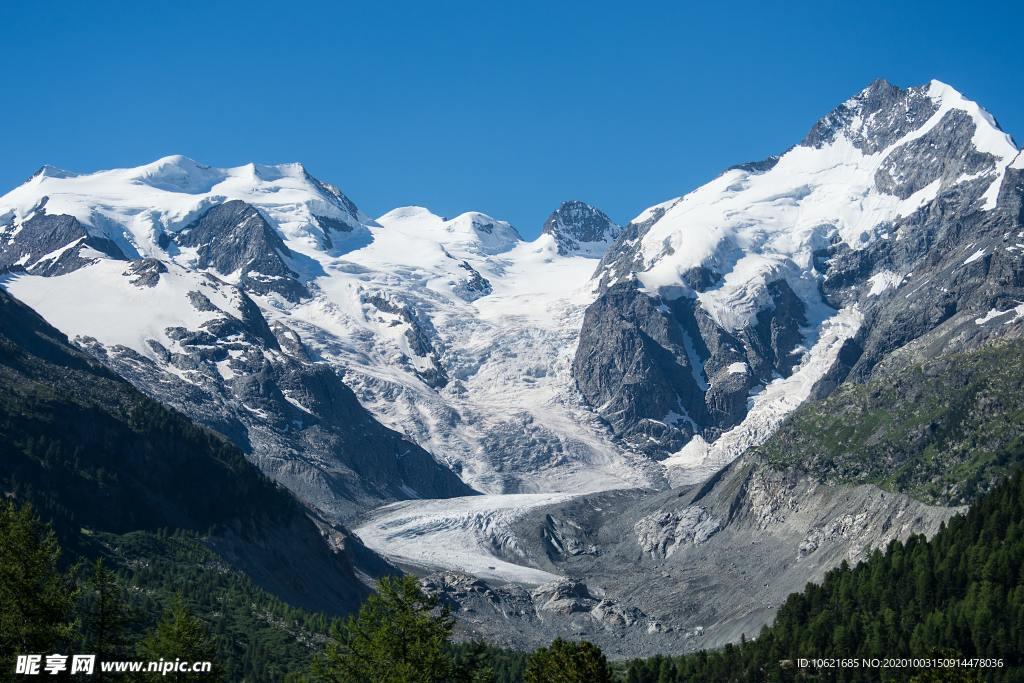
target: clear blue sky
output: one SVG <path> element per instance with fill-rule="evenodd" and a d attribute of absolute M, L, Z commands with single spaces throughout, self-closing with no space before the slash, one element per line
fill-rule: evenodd
<path fill-rule="evenodd" d="M 1024 133 L 1024 2 L 713 2 L 469 2 L 153 2 L 7 2 L 0 4 L 3 39 L 0 63 L 0 193 L 12 188 L 45 163 L 80 171 L 139 164 L 177 152 L 211 165 L 302 161 L 313 174 L 338 185 L 372 216 L 404 204 L 422 204 L 445 216 L 476 209 L 510 220 L 529 236 L 562 199 L 577 198 L 593 203 L 623 223 L 648 205 L 685 193 L 728 165 L 782 151 L 800 139 L 816 118 L 879 76 L 905 86 L 934 78 L 950 83 L 989 109 L 1020 144 Z"/>

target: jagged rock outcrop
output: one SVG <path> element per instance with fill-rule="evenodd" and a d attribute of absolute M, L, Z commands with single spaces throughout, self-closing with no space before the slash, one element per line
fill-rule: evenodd
<path fill-rule="evenodd" d="M 689 543 L 698 544 L 704 543 L 720 529 L 721 525 L 719 521 L 710 516 L 704 508 L 699 506 L 692 506 L 680 510 L 668 511 L 660 510 L 639 520 L 634 526 L 638 544 L 646 552 L 663 557 L 671 556 L 679 546 Z"/>
<path fill-rule="evenodd" d="M 459 267 L 466 271 L 466 276 L 457 281 L 454 286 L 454 291 L 462 298 L 467 301 L 472 301 L 491 294 L 493 290 L 492 284 L 484 277 L 467 261 L 464 260 L 459 263 Z"/>
<path fill-rule="evenodd" d="M 0 226 L 0 272 L 18 267 L 34 275 L 55 276 L 70 273 L 100 258 L 126 260 L 126 256 L 116 244 L 104 236 L 92 235 L 73 215 L 47 215 L 43 206 L 36 213 L 17 225 Z"/>
<path fill-rule="evenodd" d="M 173 239 L 178 245 L 195 250 L 194 267 L 201 269 L 211 268 L 221 275 L 237 277 L 241 286 L 257 295 L 275 292 L 291 301 L 297 301 L 310 293 L 297 279 L 297 274 L 286 264 L 291 252 L 278 235 L 256 208 L 240 200 L 230 200 L 212 207 L 197 220 L 174 235 Z"/>
<path fill-rule="evenodd" d="M 160 260 L 153 258 L 143 258 L 131 262 L 125 274 L 130 276 L 130 283 L 139 287 L 154 287 L 159 283 L 161 274 L 166 273 L 167 269 L 166 265 Z"/>
<path fill-rule="evenodd" d="M 543 226 L 542 233 L 550 235 L 554 238 L 558 252 L 563 255 L 576 255 L 594 257 L 601 257 L 618 235 L 621 229 L 608 216 L 598 209 L 583 202 L 574 200 L 564 202 L 548 217 Z"/>

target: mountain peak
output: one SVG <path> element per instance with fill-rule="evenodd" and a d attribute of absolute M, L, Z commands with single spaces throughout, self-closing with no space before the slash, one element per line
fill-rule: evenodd
<path fill-rule="evenodd" d="M 468 211 L 451 218 L 442 217 L 421 206 L 406 206 L 393 209 L 378 218 L 376 222 L 385 228 L 404 230 L 420 237 L 428 236 L 448 249 L 459 243 L 474 253 L 491 255 L 508 251 L 523 239 L 511 224 L 480 212 Z"/>
<path fill-rule="evenodd" d="M 953 109 L 965 112 L 974 126 L 970 131 L 978 150 L 1002 159 L 1017 149 L 1012 141 L 989 113 L 948 84 L 934 79 L 923 85 L 901 88 L 883 79 L 877 79 L 853 97 L 839 105 L 816 123 L 802 142 L 801 146 L 819 148 L 830 145 L 839 137 L 846 138 L 864 154 L 874 154 L 890 147 L 911 134 L 920 131 L 931 121 L 933 126 Z"/>
<path fill-rule="evenodd" d="M 36 171 L 29 179 L 29 181 L 39 178 L 72 178 L 80 174 L 74 172 L 65 170 L 48 164 L 45 164 Z"/>
<path fill-rule="evenodd" d="M 434 213 L 429 209 L 425 207 L 416 205 L 410 205 L 395 208 L 380 216 L 375 220 L 382 225 L 400 221 L 413 220 L 421 221 L 426 220 L 434 222 L 444 222 L 445 218 Z"/>
<path fill-rule="evenodd" d="M 846 137 L 865 154 L 872 154 L 884 149 L 907 134 L 923 125 L 939 109 L 939 103 L 931 94 L 931 84 L 903 89 L 883 79 L 878 79 L 858 93 L 835 108 L 816 123 L 802 142 L 802 146 L 820 148 L 831 144 L 840 136 Z"/>
<path fill-rule="evenodd" d="M 541 233 L 553 236 L 560 254 L 593 257 L 601 257 L 622 230 L 604 212 L 584 202 L 576 200 L 563 201 L 545 222 Z"/>

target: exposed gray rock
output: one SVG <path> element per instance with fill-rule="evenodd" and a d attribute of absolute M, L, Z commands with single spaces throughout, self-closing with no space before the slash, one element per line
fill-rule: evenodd
<path fill-rule="evenodd" d="M 246 289 L 257 294 L 277 293 L 291 301 L 296 301 L 310 294 L 287 263 L 292 254 L 274 229 L 255 208 L 240 200 L 231 200 L 210 208 L 200 218 L 177 233 L 173 239 L 181 246 L 196 249 L 196 268 L 211 268 L 222 275 L 238 274 L 240 284 Z"/>
<path fill-rule="evenodd" d="M 485 278 L 465 260 L 464 260 L 459 263 L 459 267 L 467 272 L 467 277 L 457 282 L 453 289 L 457 295 L 467 301 L 474 301 L 482 297 L 489 295 L 493 290 L 491 283 Z"/>
<path fill-rule="evenodd" d="M 689 543 L 696 544 L 704 543 L 720 529 L 720 522 L 710 516 L 705 508 L 698 506 L 690 506 L 680 510 L 666 511 L 660 510 L 639 520 L 634 526 L 638 545 L 646 552 L 663 557 L 671 556 L 679 546 Z"/>
<path fill-rule="evenodd" d="M 728 168 L 727 170 L 737 169 L 753 173 L 763 173 L 774 168 L 780 158 L 779 155 L 772 155 L 765 159 L 758 161 L 754 161 L 737 164 Z"/>
<path fill-rule="evenodd" d="M 152 258 L 145 258 L 132 261 L 125 274 L 131 276 L 130 283 L 139 287 L 154 287 L 159 283 L 160 275 L 167 272 L 167 268 L 165 264 L 158 259 Z"/>
<path fill-rule="evenodd" d="M 840 131 L 844 132 L 855 145 L 866 153 L 874 153 L 886 148 L 905 135 L 923 125 L 937 110 L 937 105 L 928 95 L 928 85 L 902 89 L 880 78 L 855 97 L 842 104 L 816 123 L 801 144 L 819 148 L 833 141 Z"/>
<path fill-rule="evenodd" d="M 585 315 L 573 367 L 574 377 L 584 398 L 604 416 L 617 434 L 629 448 L 642 452 L 665 453 L 678 449 L 692 437 L 696 429 L 709 423 L 698 378 L 703 369 L 694 366 L 688 353 L 684 331 L 668 308 L 638 290 L 630 282 L 609 287 L 588 309 Z M 684 419 L 672 423 L 667 419 L 675 413 Z"/>
<path fill-rule="evenodd" d="M 599 599 L 592 595 L 584 582 L 568 579 L 570 580 L 560 580 L 539 586 L 531 594 L 534 604 L 538 610 L 556 613 L 562 615 L 568 615 L 576 613 L 589 612 L 598 604 Z"/>
<path fill-rule="evenodd" d="M 0 234 L 0 272 L 20 267 L 34 275 L 53 276 L 69 273 L 93 262 L 98 258 L 109 258 L 126 261 L 126 256 L 115 243 L 103 236 L 92 235 L 74 216 L 46 214 L 41 207 L 33 216 L 17 225 L 9 224 Z"/>
<path fill-rule="evenodd" d="M 1015 171 L 1007 171 L 997 204 L 991 211 L 977 211 L 978 200 L 989 184 L 984 179 L 958 184 L 891 227 L 898 240 L 881 240 L 856 253 L 841 244 L 827 250 L 828 265 L 821 289 L 828 302 L 836 307 L 857 299 L 865 312 L 865 323 L 830 379 L 830 386 L 848 377 L 858 382 L 868 379 L 878 364 L 896 350 L 913 345 L 934 355 L 975 348 L 993 336 L 1020 333 L 1013 325 L 979 325 L 974 322 L 992 310 L 1008 310 L 1024 299 L 1024 262 L 1019 256 L 1018 235 L 1023 229 L 1020 216 L 1021 191 Z M 899 274 L 900 284 L 870 296 L 867 282 L 881 273 Z"/>
<path fill-rule="evenodd" d="M 796 351 L 803 338 L 801 330 L 807 323 L 804 305 L 785 280 L 776 280 L 766 286 L 766 304 L 749 327 L 732 334 L 720 326 L 688 296 L 671 299 L 655 298 L 639 290 L 633 282 L 616 283 L 605 290 L 586 311 L 572 371 L 584 399 L 607 420 L 618 438 L 630 449 L 658 458 L 678 450 L 697 433 L 712 441 L 719 433 L 740 422 L 747 413 L 749 389 L 779 374 L 788 374 L 800 359 Z M 746 369 L 740 373 L 733 370 L 738 364 Z M 694 278 L 704 277 L 694 270 Z"/>
<path fill-rule="evenodd" d="M 559 253 L 565 255 L 578 255 L 596 257 L 601 257 L 620 232 L 620 228 L 602 211 L 583 202 L 573 200 L 564 202 L 548 217 L 543 226 L 542 233 L 553 235 Z"/>
<path fill-rule="evenodd" d="M 995 168 L 995 157 L 977 150 L 973 143 L 976 126 L 970 116 L 962 110 L 951 110 L 944 115 L 939 124 L 920 137 L 910 141 L 890 152 L 875 175 L 876 186 L 882 191 L 905 199 L 937 180 L 941 181 L 940 189 L 948 188 L 963 176 L 977 175 Z"/>
<path fill-rule="evenodd" d="M 187 293 L 187 296 L 190 302 L 195 309 L 202 312 L 215 312 L 220 310 L 201 292 L 196 290 L 194 290 Z"/>
<path fill-rule="evenodd" d="M 572 519 L 562 519 L 547 514 L 540 532 L 549 557 L 572 555 L 597 554 L 600 550 L 590 537 L 589 532 Z"/>

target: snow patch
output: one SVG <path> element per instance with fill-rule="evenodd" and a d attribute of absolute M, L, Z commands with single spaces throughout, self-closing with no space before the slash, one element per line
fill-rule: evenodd
<path fill-rule="evenodd" d="M 1009 324 L 1014 322 L 1019 319 L 1024 318 L 1024 302 L 1018 302 L 1019 306 L 1004 310 L 992 309 L 983 316 L 975 319 L 975 323 L 980 326 L 1012 313 L 1013 316 L 1005 320 L 1003 324 Z"/>
<path fill-rule="evenodd" d="M 749 370 L 748 365 L 744 362 L 735 362 L 730 364 L 727 368 L 727 374 L 747 374 Z"/>
<path fill-rule="evenodd" d="M 967 265 L 976 261 L 985 256 L 986 250 L 983 248 L 976 251 L 964 260 L 963 265 Z"/>
<path fill-rule="evenodd" d="M 877 296 L 889 289 L 893 289 L 897 288 L 903 283 L 905 276 L 899 274 L 891 271 L 881 271 L 870 277 L 869 282 L 871 286 L 868 293 L 869 297 Z"/>

